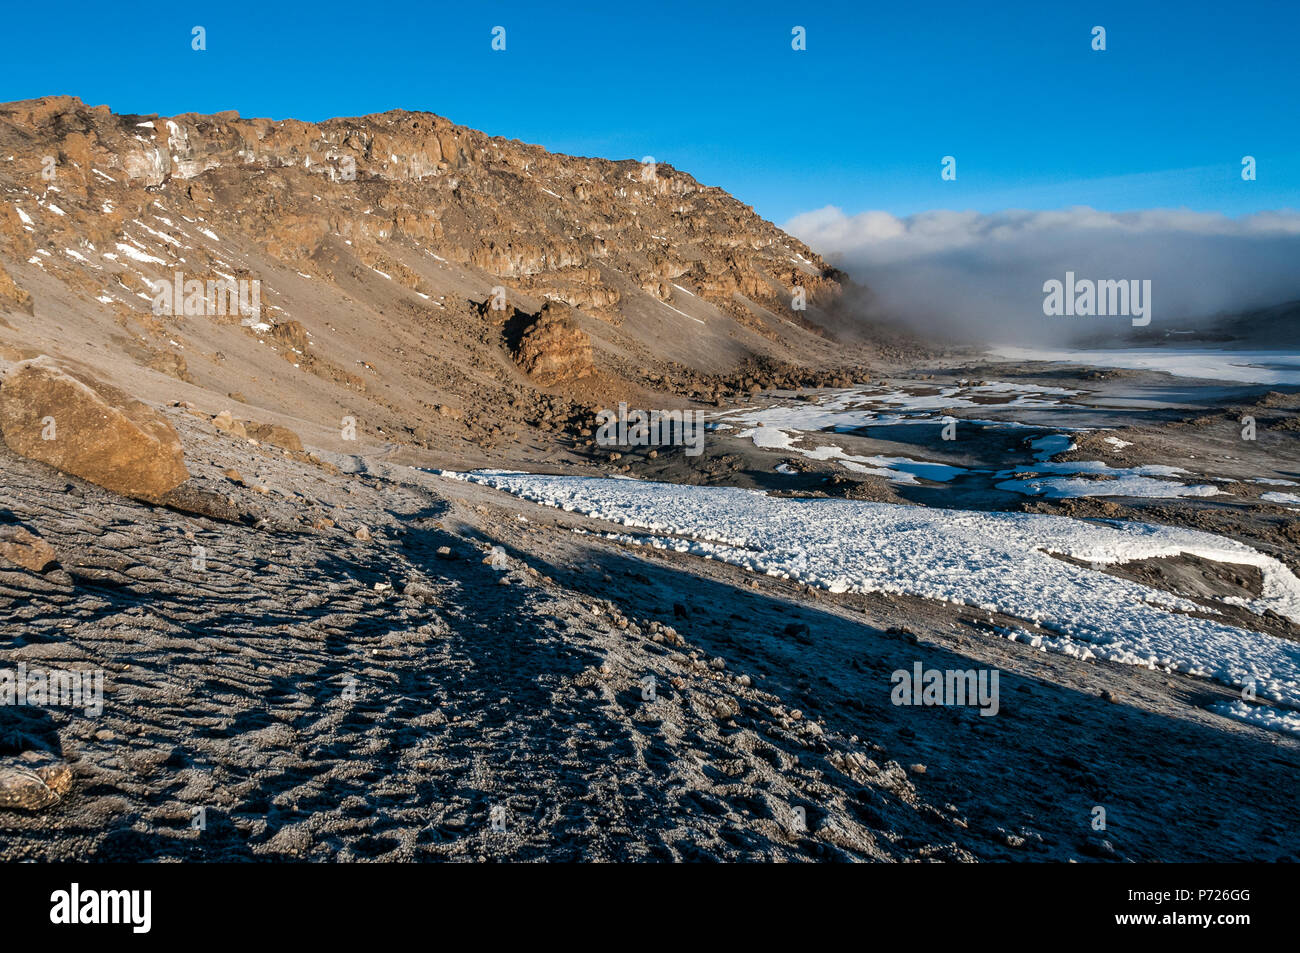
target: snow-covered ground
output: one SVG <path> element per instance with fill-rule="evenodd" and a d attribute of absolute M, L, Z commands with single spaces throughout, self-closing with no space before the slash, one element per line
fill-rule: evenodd
<path fill-rule="evenodd" d="M 1136 523 L 1097 523 L 1041 514 L 977 512 L 851 500 L 779 498 L 740 488 L 688 486 L 634 480 L 538 475 L 501 471 L 441 472 L 443 477 L 488 485 L 527 499 L 650 532 L 650 536 L 617 535 L 621 539 L 722 560 L 758 572 L 795 579 L 833 591 L 903 593 L 998 611 L 1036 623 L 1060 635 L 1043 641 L 1042 648 L 1175 670 L 1236 686 L 1253 685 L 1258 698 L 1300 708 L 1300 644 L 1185 613 L 1203 606 L 1090 567 L 1186 553 L 1209 560 L 1257 566 L 1263 574 L 1262 598 L 1227 600 L 1257 613 L 1268 609 L 1300 622 L 1300 581 L 1279 561 L 1241 543 L 1198 531 Z M 1053 554 L 1072 557 L 1088 566 L 1053 558 Z"/>
<path fill-rule="evenodd" d="M 889 426 L 929 422 L 940 428 L 952 418 L 941 415 L 939 411 L 984 406 L 986 400 L 1005 398 L 1005 402 L 995 406 L 1010 408 L 1050 408 L 1081 392 L 1056 387 L 998 382 L 964 383 L 937 388 L 938 393 L 924 393 L 933 387 L 906 388 L 869 385 L 830 392 L 813 403 L 794 402 L 719 414 L 711 427 L 736 431 L 738 438 L 751 439 L 758 448 L 796 454 L 820 461 L 832 461 L 853 472 L 884 477 L 898 484 L 917 484 L 917 477 L 934 482 L 947 482 L 970 471 L 965 468 L 907 457 L 853 454 L 836 445 L 805 446 L 801 435 L 818 432 L 851 432 L 867 426 Z M 1017 422 L 962 419 L 959 423 L 1011 428 L 1025 426 Z M 1065 444 L 1050 453 L 1068 449 L 1068 437 Z"/>
<path fill-rule="evenodd" d="M 1039 361 L 1162 371 L 1181 377 L 1249 383 L 1300 385 L 1300 351 L 1237 350 L 1186 348 L 1127 348 L 1086 350 L 1006 347 L 998 347 L 989 352 L 995 357 L 1013 361 Z"/>

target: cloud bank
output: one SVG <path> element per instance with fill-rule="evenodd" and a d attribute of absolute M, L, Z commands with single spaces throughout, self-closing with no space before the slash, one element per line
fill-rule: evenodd
<path fill-rule="evenodd" d="M 898 322 L 933 340 L 1007 344 L 1071 344 L 1104 336 L 1130 334 L 1131 322 L 1123 316 L 1045 316 L 1043 284 L 1072 272 L 1078 279 L 1151 281 L 1152 321 L 1143 331 L 1156 333 L 1205 327 L 1219 316 L 1300 299 L 1300 211 L 1284 210 L 1236 218 L 1181 209 L 1112 213 L 1081 207 L 1050 211 L 1006 211 L 994 213 L 935 211 L 899 218 L 886 212 L 870 211 L 850 216 L 831 206 L 794 217 L 784 227 L 872 291 L 859 305 L 866 318 Z"/>

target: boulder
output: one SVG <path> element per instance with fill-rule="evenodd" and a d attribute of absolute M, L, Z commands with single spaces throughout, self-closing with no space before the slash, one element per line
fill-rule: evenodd
<path fill-rule="evenodd" d="M 54 549 L 41 538 L 22 527 L 14 526 L 0 526 L 0 558 L 34 572 L 40 572 L 57 559 Z"/>
<path fill-rule="evenodd" d="M 215 429 L 232 436 L 246 439 L 248 435 L 243 422 L 234 418 L 230 410 L 219 412 L 211 421 Z"/>
<path fill-rule="evenodd" d="M 156 411 L 118 389 L 81 372 L 67 370 L 45 356 L 15 364 L 0 386 L 0 431 L 6 444 L 15 452 L 118 493 L 155 503 L 188 478 L 180 439 L 170 424 Z"/>
<path fill-rule="evenodd" d="M 0 758 L 0 809 L 13 809 L 34 811 L 43 809 L 56 803 L 71 789 L 72 775 L 70 767 L 65 761 L 38 752 L 28 751 L 17 757 Z"/>
<path fill-rule="evenodd" d="M 18 286 L 4 268 L 0 264 L 0 311 L 22 311 L 29 314 L 33 313 L 33 302 L 30 293 Z"/>

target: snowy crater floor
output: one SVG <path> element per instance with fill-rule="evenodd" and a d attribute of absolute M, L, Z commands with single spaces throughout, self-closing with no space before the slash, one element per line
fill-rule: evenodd
<path fill-rule="evenodd" d="M 439 472 L 442 477 L 487 485 L 532 501 L 650 532 L 648 537 L 627 536 L 625 541 L 686 552 L 839 592 L 899 593 L 946 601 L 1026 619 L 1061 635 L 1043 647 L 1072 654 L 1182 672 L 1254 691 L 1256 697 L 1280 705 L 1250 720 L 1287 731 L 1300 728 L 1300 644 L 1185 613 L 1206 611 L 1203 605 L 1091 568 L 1180 554 L 1258 567 L 1264 580 L 1261 598 L 1227 600 L 1259 614 L 1267 609 L 1300 623 L 1300 582 L 1283 563 L 1244 544 L 1203 532 L 1131 522 L 1099 523 L 1041 514 L 975 512 L 853 500 L 777 498 L 742 488 L 687 486 L 633 480 L 539 475 L 503 471 Z"/>

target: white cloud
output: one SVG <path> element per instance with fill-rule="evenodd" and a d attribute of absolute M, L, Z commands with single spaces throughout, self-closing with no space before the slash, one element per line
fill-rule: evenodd
<path fill-rule="evenodd" d="M 1047 318 L 1042 314 L 1043 283 L 1071 271 L 1081 278 L 1151 279 L 1154 289 L 1153 329 L 1184 328 L 1209 316 L 1300 299 L 1300 212 L 1293 210 L 1263 212 L 1237 218 L 1179 208 L 1110 213 L 1085 207 L 1043 211 L 1011 210 L 993 213 L 939 210 L 900 218 L 881 210 L 849 215 L 830 205 L 792 218 L 784 227 L 872 290 L 868 316 L 899 319 L 922 332 L 966 334 L 970 339 L 1013 342 L 1025 339 L 1060 342 L 1123 330 L 1119 321 Z"/>

